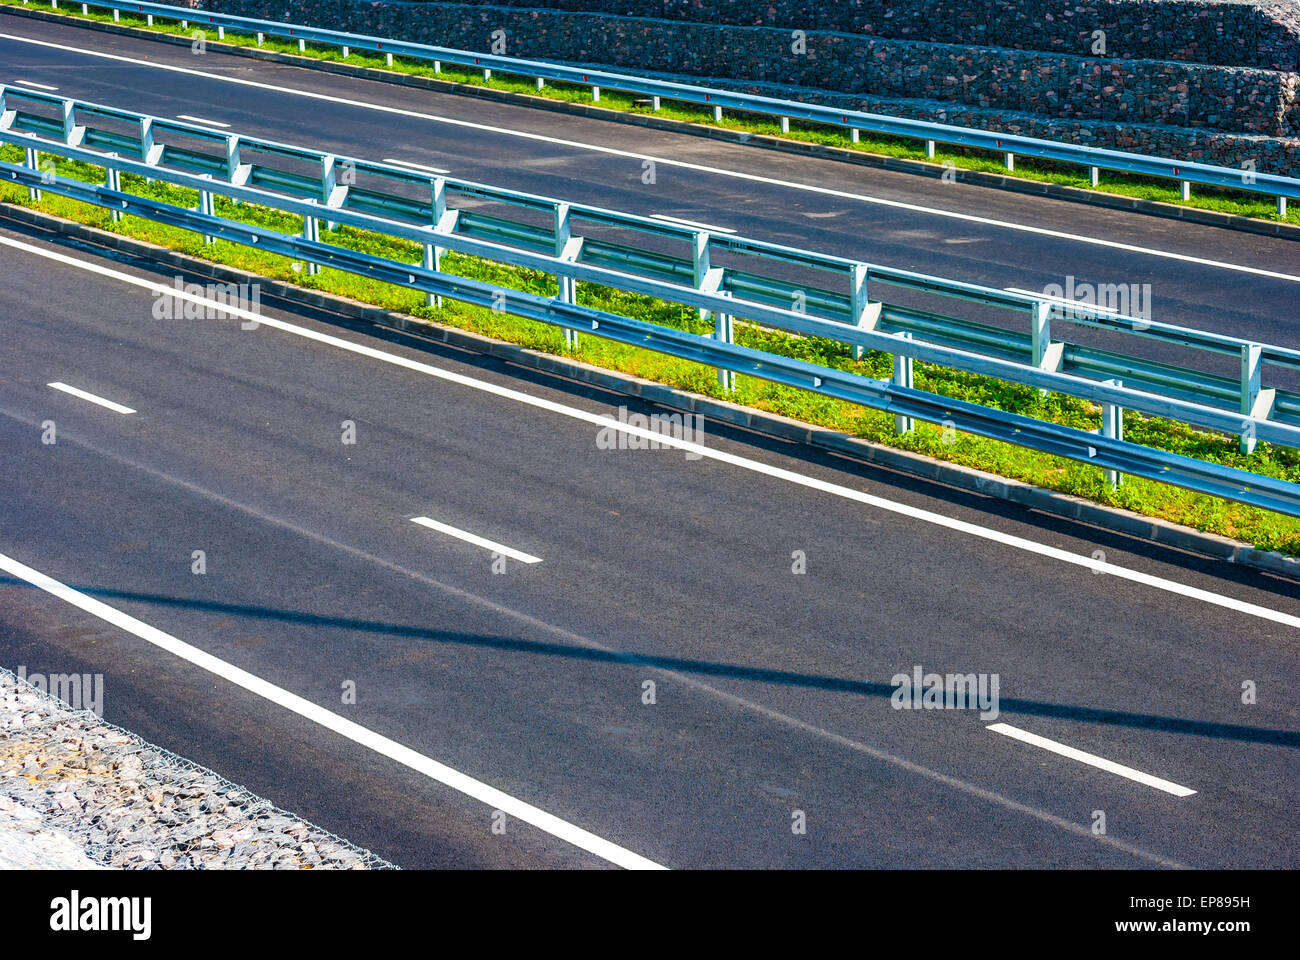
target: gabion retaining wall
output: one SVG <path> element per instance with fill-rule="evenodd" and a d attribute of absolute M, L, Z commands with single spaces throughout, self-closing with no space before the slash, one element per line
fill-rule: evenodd
<path fill-rule="evenodd" d="M 1108 36 L 1108 56 L 1080 56 L 1048 51 L 951 44 L 810 29 L 800 53 L 787 26 L 801 4 L 793 0 L 654 0 L 644 8 L 675 17 L 668 19 L 469 2 L 370 2 L 354 0 L 199 0 L 197 7 L 477 50 L 488 50 L 494 30 L 506 30 L 506 53 L 669 76 L 891 114 L 1233 165 L 1252 159 L 1261 171 L 1295 172 L 1300 124 L 1300 74 L 1251 66 L 1215 66 L 1183 60 L 1127 60 L 1110 55 L 1115 46 Z M 1223 39 L 1243 59 L 1294 59 L 1300 43 L 1284 44 L 1291 28 L 1248 4 L 1147 0 L 1143 2 L 1110 2 L 1070 7 L 1075 21 L 1086 10 L 1131 11 L 1125 31 L 1155 33 L 1198 12 L 1207 36 L 1219 36 L 1240 19 L 1257 27 L 1249 36 Z M 919 14 L 935 12 L 926 23 L 927 36 L 946 35 L 937 11 L 957 9 L 956 1 L 890 3 L 885 0 L 852 0 L 838 5 L 805 4 L 822 22 L 861 27 L 876 10 L 894 11 L 904 32 L 920 30 Z M 1061 11 L 1061 4 L 1038 0 L 1015 6 L 997 0 L 974 0 L 967 13 L 989 17 L 1005 7 Z M 1168 32 L 1162 44 L 1205 54 L 1211 45 L 1194 40 L 1187 22 L 1176 44 Z M 630 0 L 549 0 L 575 7 L 629 10 Z M 788 23 L 779 27 L 691 22 L 691 15 Z M 1281 5 L 1300 21 L 1300 0 L 1285 0 Z"/>

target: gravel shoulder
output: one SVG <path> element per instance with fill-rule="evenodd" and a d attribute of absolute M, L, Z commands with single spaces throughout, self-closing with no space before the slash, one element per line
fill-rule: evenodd
<path fill-rule="evenodd" d="M 258 797 L 214 773 L 100 719 L 90 711 L 76 710 L 6 669 L 0 667 L 0 869 L 86 869 L 98 867 L 133 869 L 385 869 L 394 865 Z"/>

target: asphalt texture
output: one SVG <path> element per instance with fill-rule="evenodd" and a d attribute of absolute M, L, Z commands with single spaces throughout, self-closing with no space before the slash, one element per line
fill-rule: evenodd
<path fill-rule="evenodd" d="M 670 450 L 603 450 L 591 423 L 263 326 L 245 331 L 235 319 L 156 320 L 150 292 L 10 247 L 1 247 L 0 551 L 196 647 L 666 867 L 1294 867 L 1300 721 L 1292 694 L 1300 677 L 1295 628 L 723 463 Z M 982 282 L 1031 287 L 1061 274 L 1152 277 L 1169 313 L 1288 342 L 1291 282 L 688 171 L 660 175 L 657 195 L 640 188 L 637 162 L 555 145 L 331 106 L 0 39 L 5 75 L 58 85 L 61 93 L 163 114 L 194 113 L 287 141 L 472 170 L 477 179 L 631 210 L 720 221 L 743 232 Z M 606 862 L 516 820 L 493 833 L 493 810 L 7 575 L 0 575 L 0 663 L 32 672 L 103 672 L 107 717 L 406 867 L 607 867 Z M 577 140 L 611 143 L 899 199 L 941 188 L 918 178 L 272 66 L 3 17 L 0 31 L 362 98 Z M 1299 617 L 1295 584 L 707 422 L 706 446 L 1053 547 Z M 1272 269 L 1295 250 L 1288 242 L 973 188 L 944 186 L 949 207 Z M 265 300 L 265 314 L 591 413 L 655 410 L 581 384 Z M 998 675 L 1001 712 L 893 709 L 891 677 L 923 671 Z M 1196 790 L 1184 798 L 989 731 L 995 720 Z M 423 515 L 543 559 L 502 564 L 486 549 L 410 522 Z M 61 247 L 82 260 L 169 284 L 173 275 L 90 247 Z M 122 415 L 47 386 L 59 381 L 135 409 Z M 0 234 L 48 247 L 54 238 L 5 227 Z M 193 551 L 204 550 L 206 573 L 192 573 Z"/>

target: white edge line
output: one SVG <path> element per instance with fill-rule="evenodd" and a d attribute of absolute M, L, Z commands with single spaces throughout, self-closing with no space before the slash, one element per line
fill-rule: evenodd
<path fill-rule="evenodd" d="M 1109 574 L 1129 581 L 1300 630 L 1300 616 L 1297 616 L 1003 532 L 874 495 L 659 432 L 627 424 L 608 414 L 597 414 L 484 381 L 227 304 L 17 240 L 0 235 L 0 245 L 7 246 L 170 297 L 190 301 L 225 314 L 389 364 L 628 435 L 656 441 L 662 445 L 890 512 L 1089 570 L 1096 574 Z"/>
<path fill-rule="evenodd" d="M 68 394 L 109 409 L 124 415 L 137 413 L 136 410 L 60 382 L 53 382 L 46 384 L 50 387 Z"/>
<path fill-rule="evenodd" d="M 666 869 L 660 865 L 428 757 L 220 659 L 70 587 L 4 554 L 0 554 L 0 569 L 22 579 L 72 605 L 225 680 L 455 790 L 609 862 L 628 869 Z"/>
<path fill-rule="evenodd" d="M 58 49 L 104 59 L 130 63 L 328 102 L 508 136 L 644 161 L 649 160 L 662 165 L 887 207 L 1098 246 L 1292 282 L 1300 282 L 1300 275 L 1291 274 L 1140 246 L 1093 236 L 1088 236 L 893 200 L 831 188 L 634 152 L 393 107 L 197 70 L 0 32 L 1 39 Z"/>
<path fill-rule="evenodd" d="M 392 158 L 384 158 L 382 162 L 410 168 L 423 172 L 427 172 L 437 174 L 449 174 L 449 170 L 430 166 L 409 161 Z"/>
<path fill-rule="evenodd" d="M 411 517 L 411 522 L 421 525 L 525 563 L 531 564 L 543 562 L 541 558 L 522 552 L 496 542 L 459 529 L 424 516 Z"/>
<path fill-rule="evenodd" d="M 231 124 L 189 115 L 177 115 L 178 119 L 184 120 L 200 124 L 205 125 L 223 128 L 230 128 Z"/>
<path fill-rule="evenodd" d="M 1005 723 L 990 724 L 986 729 L 1041 748 L 1048 751 L 1077 761 L 1180 797 L 1192 796 L 1197 791 L 1058 742 L 1020 729 Z"/>

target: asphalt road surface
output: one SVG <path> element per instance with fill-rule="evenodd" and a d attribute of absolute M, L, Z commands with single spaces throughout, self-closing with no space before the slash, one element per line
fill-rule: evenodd
<path fill-rule="evenodd" d="M 931 867 L 1296 867 L 1296 824 L 1300 599 L 1295 584 L 706 422 L 700 458 L 678 449 L 602 449 L 600 415 L 653 408 L 537 372 L 264 300 L 267 324 L 243 330 L 239 318 L 157 319 L 151 283 L 171 286 L 172 273 L 12 227 L 0 229 L 0 450 L 0 663 L 34 672 L 104 673 L 105 716 L 404 866 Z M 999 285 L 1035 286 L 1069 263 L 1077 276 L 1151 278 L 1174 319 L 1287 341 L 1294 281 L 680 168 L 652 196 L 634 186 L 628 158 L 425 121 L 301 98 L 0 37 L 4 79 L 40 80 L 67 94 L 162 114 L 197 114 L 288 141 L 434 163 L 492 182 L 628 209 L 725 222 L 747 233 Z M 0 32 L 207 71 L 638 150 L 918 204 L 937 185 L 915 178 L 277 67 L 5 17 Z M 948 187 L 948 208 L 1256 268 L 1297 271 L 1287 242 L 971 188 Z M 923 673 L 997 675 L 1000 711 L 895 709 L 892 677 Z M 29 568 L 77 592 L 34 587 Z"/>

